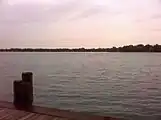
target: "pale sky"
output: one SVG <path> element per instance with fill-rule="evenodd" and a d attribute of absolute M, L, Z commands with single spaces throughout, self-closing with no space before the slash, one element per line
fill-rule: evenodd
<path fill-rule="evenodd" d="M 0 0 L 0 48 L 21 47 L 31 47 L 35 48 L 40 47 L 46 48 L 57 47 L 55 48 L 64 47 L 105 47 L 120 46 L 130 44 L 161 44 L 161 0 Z"/>

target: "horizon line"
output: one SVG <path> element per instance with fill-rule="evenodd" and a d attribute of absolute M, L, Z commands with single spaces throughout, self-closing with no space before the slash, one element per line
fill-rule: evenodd
<path fill-rule="evenodd" d="M 120 46 L 104 47 L 86 47 L 82 46 L 78 47 L 14 47 L 0 48 L 1 50 L 4 49 L 82 49 L 80 48 L 87 49 L 99 49 L 99 48 L 103 49 L 112 48 L 116 47 L 116 48 L 128 46 L 136 46 L 141 45 L 145 46 L 148 45 L 152 46 L 159 45 L 160 47 L 161 44 L 129 44 Z"/>

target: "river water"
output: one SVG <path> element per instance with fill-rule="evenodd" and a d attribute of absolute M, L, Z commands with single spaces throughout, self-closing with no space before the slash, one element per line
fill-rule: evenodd
<path fill-rule="evenodd" d="M 81 112 L 87 112 L 102 115 L 121 117 L 135 120 L 136 119 L 157 120 L 161 120 L 161 54 L 157 53 L 7 53 L 3 52 L 5 53 L 0 53 L 0 100 L 7 101 L 12 101 L 13 98 L 12 87 L 13 80 L 17 80 L 21 79 L 21 73 L 25 71 L 32 71 L 34 74 L 34 104 L 37 105 L 71 110 Z"/>

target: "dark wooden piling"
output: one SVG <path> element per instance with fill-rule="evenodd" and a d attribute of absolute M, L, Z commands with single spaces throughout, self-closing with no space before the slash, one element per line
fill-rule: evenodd
<path fill-rule="evenodd" d="M 33 101 L 33 73 L 31 72 L 23 72 L 22 75 L 22 81 L 26 83 L 27 84 L 31 84 L 26 86 L 29 86 L 26 88 L 28 88 L 27 92 L 27 96 L 30 96 L 28 97 L 30 105 Z"/>
<path fill-rule="evenodd" d="M 25 72 L 27 73 L 22 73 L 22 80 L 18 81 L 14 81 L 14 85 L 13 89 L 14 95 L 14 104 L 17 106 L 27 106 L 25 107 L 29 106 L 32 106 L 33 100 L 33 74 L 30 72 Z"/>
<path fill-rule="evenodd" d="M 33 83 L 33 73 L 31 72 L 23 72 L 22 75 L 22 81 L 31 83 L 32 85 Z"/>
<path fill-rule="evenodd" d="M 21 101 L 22 98 L 23 100 L 22 96 L 24 94 L 20 92 L 22 92 L 21 88 L 22 89 L 21 83 L 23 82 L 21 81 L 14 81 L 14 83 L 12 84 L 14 84 L 13 88 L 14 98 L 14 104 L 21 104 L 22 99 Z"/>

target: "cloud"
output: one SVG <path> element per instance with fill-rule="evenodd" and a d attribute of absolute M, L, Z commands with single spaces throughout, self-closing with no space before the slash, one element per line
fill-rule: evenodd
<path fill-rule="evenodd" d="M 160 16 L 161 4 L 158 4 L 157 0 L 140 0 L 142 1 L 134 0 L 0 0 L 0 36 L 1 40 L 3 39 L 1 46 L 3 46 L 4 42 L 12 44 L 10 46 L 20 45 L 18 46 L 28 45 L 29 42 L 34 46 L 41 42 L 44 44 L 55 46 L 59 46 L 60 45 L 65 46 L 65 39 L 69 39 L 68 45 L 81 45 L 83 39 L 85 41 L 83 45 L 90 46 L 92 43 L 97 45 L 98 43 L 106 45 L 115 43 L 120 44 L 126 43 L 125 41 L 133 43 L 136 38 L 138 38 L 144 41 L 148 38 L 149 39 L 157 38 L 156 40 L 160 39 L 159 35 L 161 34 L 159 32 L 161 14 Z M 111 43 L 109 42 L 111 39 Z"/>
<path fill-rule="evenodd" d="M 56 22 L 60 20 L 65 20 L 68 15 L 70 15 L 78 6 L 77 2 L 69 1 L 64 3 L 53 5 L 55 4 L 42 4 L 44 5 L 36 4 L 16 4 L 12 6 L 8 5 L 9 6 L 6 6 L 5 10 L 1 11 L 3 13 L 0 16 L 0 22 L 3 23 L 12 24 L 19 23 L 42 22 Z"/>
<path fill-rule="evenodd" d="M 99 5 L 93 4 L 93 2 L 86 1 L 68 0 L 63 0 L 63 2 L 59 2 L 58 0 L 53 0 L 56 2 L 52 2 L 56 4 L 41 4 L 37 2 L 39 0 L 34 0 L 36 2 L 28 4 L 30 3 L 23 4 L 26 0 L 19 1 L 21 0 L 15 0 L 17 1 L 12 3 L 14 4 L 8 4 L 3 12 L 0 16 L 0 22 L 3 23 L 9 24 L 34 23 L 47 22 L 45 23 L 54 22 L 65 21 L 65 20 L 69 21 L 70 20 L 76 20 L 84 18 L 88 18 L 97 15 L 103 15 L 103 13 L 105 17 L 109 14 L 108 7 L 105 5 Z M 52 1 L 50 0 L 46 0 L 49 1 L 45 3 L 48 3 Z"/>

